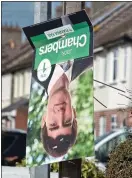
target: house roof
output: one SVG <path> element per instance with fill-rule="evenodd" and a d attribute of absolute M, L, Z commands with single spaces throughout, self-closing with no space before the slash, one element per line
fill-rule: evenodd
<path fill-rule="evenodd" d="M 15 110 L 21 107 L 22 106 L 27 106 L 29 104 L 29 100 L 25 98 L 20 98 L 19 100 L 14 103 L 13 103 L 5 108 L 2 109 L 2 113 L 7 112 L 11 112 L 9 111 Z"/>
<path fill-rule="evenodd" d="M 112 11 L 111 8 L 106 10 L 100 18 L 103 21 L 94 18 L 93 20 L 94 28 L 94 47 L 96 48 L 103 45 L 113 42 L 113 41 L 121 39 L 121 38 L 126 39 L 125 37 L 127 36 L 127 38 L 132 39 L 132 2 L 124 2 L 120 4 L 115 2 L 114 7 Z M 31 67 L 33 59 L 33 51 L 28 41 L 25 42 L 25 43 L 18 47 L 13 50 L 13 49 L 6 50 L 6 45 L 2 47 L 2 75 L 3 75 L 10 72 L 14 72 L 18 70 L 26 68 Z M 96 19 L 96 24 L 95 22 Z"/>
<path fill-rule="evenodd" d="M 16 72 L 14 71 L 22 69 L 29 67 L 31 67 L 31 65 L 33 58 L 33 51 L 28 41 L 27 41 L 21 45 L 16 47 L 13 49 L 11 49 L 8 43 L 4 45 L 2 45 L 2 75 L 6 74 L 8 71 L 8 73 L 12 72 Z"/>
<path fill-rule="evenodd" d="M 16 25 L 17 26 L 11 26 L 13 25 L 9 26 L 7 24 L 2 26 L 2 31 L 4 31 L 5 30 L 9 32 L 13 31 L 14 33 L 14 31 L 19 32 L 21 32 L 21 28 L 20 27 Z"/>
<path fill-rule="evenodd" d="M 126 3 L 125 3 L 117 10 L 108 16 L 106 19 L 96 26 L 94 28 L 98 30 L 95 30 L 94 37 L 94 46 L 95 48 L 105 44 L 109 42 L 123 37 L 127 35 L 128 36 L 131 38 L 132 38 L 132 6 L 132 2 L 128 2 Z"/>

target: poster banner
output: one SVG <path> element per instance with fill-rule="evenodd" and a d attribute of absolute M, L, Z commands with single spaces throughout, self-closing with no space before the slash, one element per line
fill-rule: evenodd
<path fill-rule="evenodd" d="M 26 151 L 27 166 L 33 166 L 74 159 L 93 156 L 94 152 L 94 143 L 93 120 L 93 73 L 92 69 L 93 63 L 93 27 L 85 11 L 82 11 L 78 12 L 45 22 L 23 28 L 24 31 L 34 51 L 34 59 L 32 67 L 32 73 L 30 97 L 29 105 L 28 120 L 27 144 Z"/>

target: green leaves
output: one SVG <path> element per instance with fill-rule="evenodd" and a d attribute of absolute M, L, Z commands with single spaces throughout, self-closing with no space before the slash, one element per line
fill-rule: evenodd
<path fill-rule="evenodd" d="M 131 178 L 132 176 L 132 138 L 128 138 L 125 142 L 121 143 L 120 145 L 116 147 L 114 151 L 111 153 L 110 157 L 110 161 L 108 162 L 108 166 L 106 172 L 106 177 L 109 178 Z"/>
<path fill-rule="evenodd" d="M 68 159 L 77 158 L 81 158 L 85 156 L 89 156 L 94 155 L 94 142 L 93 123 L 93 74 L 92 70 L 91 70 L 84 73 L 78 78 L 77 83 L 76 89 L 74 92 L 74 96 L 76 99 L 75 105 L 77 114 L 78 130 L 78 134 L 76 143 L 69 152 L 68 155 Z"/>
<path fill-rule="evenodd" d="M 95 160 L 88 161 L 84 159 L 83 161 L 82 159 L 81 174 L 81 178 L 105 178 L 105 177 L 104 173 L 97 168 L 94 162 Z M 58 163 L 55 163 L 51 164 L 51 170 L 49 171 L 54 172 L 59 172 L 59 165 Z"/>

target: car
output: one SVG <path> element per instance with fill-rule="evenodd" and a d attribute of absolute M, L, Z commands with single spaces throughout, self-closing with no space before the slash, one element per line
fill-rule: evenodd
<path fill-rule="evenodd" d="M 99 163 L 104 165 L 106 166 L 109 159 L 109 156 L 111 152 L 115 149 L 115 147 L 119 145 L 119 144 L 127 139 L 128 133 L 125 129 L 118 129 L 120 130 L 112 131 L 98 138 L 95 142 L 95 157 L 99 162 Z"/>
<path fill-rule="evenodd" d="M 2 160 L 1 158 L 2 162 L 2 166 L 16 166 L 16 162 L 20 162 L 25 158 L 26 152 L 26 135 L 27 135 L 26 131 L 21 130 L 17 129 L 7 129 L 2 131 Z"/>

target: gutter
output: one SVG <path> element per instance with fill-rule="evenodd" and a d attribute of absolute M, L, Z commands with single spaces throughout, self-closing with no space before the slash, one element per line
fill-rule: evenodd
<path fill-rule="evenodd" d="M 104 50 L 104 48 L 105 47 L 101 46 L 99 47 L 98 47 L 94 49 L 94 53 L 96 53 L 100 52 Z"/>
<path fill-rule="evenodd" d="M 120 4 L 116 7 L 114 8 L 109 12 L 104 14 L 106 15 L 102 15 L 104 16 L 97 18 L 94 22 L 93 20 L 93 24 L 92 22 L 93 26 L 96 26 L 97 25 L 106 19 L 115 12 L 122 8 L 123 7 L 125 7 L 123 6 L 127 3 L 125 2 Z"/>

